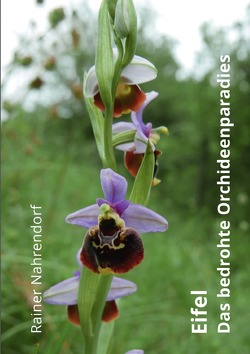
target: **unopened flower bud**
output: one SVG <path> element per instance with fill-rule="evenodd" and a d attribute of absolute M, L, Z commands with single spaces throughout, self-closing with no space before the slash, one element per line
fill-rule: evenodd
<path fill-rule="evenodd" d="M 132 31 L 137 31 L 137 22 L 136 15 L 134 7 L 132 0 L 118 0 L 117 3 L 115 10 L 115 16 L 114 27 L 116 32 L 120 38 L 127 38 L 129 34 L 130 35 Z"/>
<path fill-rule="evenodd" d="M 114 22 L 115 16 L 115 12 L 116 8 L 117 0 L 108 0 L 108 2 L 107 2 L 109 14 L 112 20 L 112 22 Z"/>
<path fill-rule="evenodd" d="M 137 42 L 137 19 L 136 12 L 134 7 L 133 0 L 118 0 L 117 3 L 115 13 L 114 29 L 119 37 L 122 39 L 126 39 L 125 46 L 125 54 L 123 60 L 123 66 L 128 65 L 131 61 L 135 53 Z"/>
<path fill-rule="evenodd" d="M 130 21 L 129 14 L 127 6 L 128 2 L 123 0 L 118 0 L 115 11 L 115 18 L 114 27 L 116 32 L 120 38 L 125 38 L 128 36 L 130 28 Z"/>

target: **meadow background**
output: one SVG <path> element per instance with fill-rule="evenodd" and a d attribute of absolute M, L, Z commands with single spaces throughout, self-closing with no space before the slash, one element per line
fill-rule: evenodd
<path fill-rule="evenodd" d="M 159 160 L 158 176 L 163 182 L 153 188 L 149 207 L 165 216 L 169 223 L 169 229 L 165 234 L 144 235 L 145 259 L 142 264 L 124 276 L 137 284 L 138 292 L 119 301 L 120 317 L 116 322 L 111 354 L 120 354 L 134 348 L 141 348 L 150 354 L 249 353 L 250 342 L 249 335 L 250 310 L 249 259 L 249 174 L 250 170 L 249 145 L 250 46 L 246 35 L 250 24 L 249 9 L 241 23 L 232 24 L 231 29 L 216 28 L 207 23 L 202 27 L 203 48 L 197 59 L 196 70 L 184 79 L 177 74 L 181 68 L 174 55 L 174 42 L 170 38 L 152 31 L 154 19 L 145 7 L 139 12 L 140 22 L 137 54 L 146 57 L 155 64 L 159 72 L 156 80 L 141 87 L 145 91 L 156 90 L 160 96 L 144 111 L 144 122 L 151 121 L 155 127 L 163 124 L 169 128 L 170 136 L 162 137 L 158 147 L 163 153 Z M 99 178 L 101 166 L 82 96 L 82 74 L 93 64 L 96 39 L 96 15 L 86 8 L 77 8 L 67 12 L 57 9 L 48 15 L 49 30 L 41 34 L 37 32 L 34 22 L 29 36 L 20 34 L 20 43 L 5 73 L 2 84 L 3 101 L 2 106 L 6 119 L 2 125 L 2 353 L 11 354 L 73 354 L 82 352 L 81 330 L 67 321 L 65 307 L 43 304 L 43 333 L 39 335 L 31 334 L 32 288 L 31 284 L 33 243 L 31 203 L 42 206 L 43 220 L 43 270 L 41 291 L 71 276 L 77 268 L 75 257 L 83 239 L 84 229 L 66 224 L 63 219 L 70 213 L 95 202 L 96 197 L 102 196 Z M 231 139 L 231 212 L 229 217 L 231 224 L 231 334 L 217 334 L 220 311 L 216 294 L 220 290 L 219 275 L 216 269 L 219 264 L 218 240 L 219 224 L 223 219 L 216 213 L 219 196 L 216 161 L 219 155 L 219 88 L 216 82 L 216 75 L 219 71 L 219 56 L 225 53 L 231 56 L 231 118 L 235 123 Z M 194 300 L 190 290 L 208 290 L 208 333 L 203 335 L 191 334 L 190 311 Z M 133 180 L 123 166 L 123 154 L 117 150 L 119 172 L 127 178 L 131 189 Z M 6 94 L 9 82 L 16 83 L 17 90 L 11 97 Z"/>

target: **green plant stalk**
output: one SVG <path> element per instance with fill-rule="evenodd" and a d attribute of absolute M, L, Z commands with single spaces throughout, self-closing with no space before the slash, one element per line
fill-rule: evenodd
<path fill-rule="evenodd" d="M 112 133 L 113 113 L 113 106 L 111 107 L 106 107 L 105 111 L 104 124 L 104 152 L 103 167 L 106 168 L 110 168 L 116 171 L 116 164 L 113 146 L 112 141 Z"/>
<path fill-rule="evenodd" d="M 97 350 L 98 341 L 101 325 L 101 318 L 108 292 L 110 288 L 113 275 L 101 275 L 93 273 L 87 269 L 84 269 L 81 273 L 78 297 L 78 302 L 81 326 L 85 339 L 85 354 L 96 354 Z M 91 120 L 96 142 L 98 147 L 99 154 L 102 160 L 104 168 L 111 168 L 116 172 L 116 164 L 112 140 L 112 128 L 114 103 L 105 105 L 104 126 L 98 128 L 98 121 L 100 121 L 100 116 L 98 111 L 94 108 L 92 103 L 88 105 L 89 114 L 91 112 Z M 116 92 L 119 76 L 118 77 L 115 90 L 112 85 L 111 89 L 112 93 Z M 100 132 L 103 132 L 103 139 L 102 141 Z M 101 147 L 105 147 L 102 154 Z M 117 73 L 116 77 L 120 73 L 121 69 Z M 113 93 L 113 103 L 115 96 Z"/>
<path fill-rule="evenodd" d="M 121 46 L 120 48 L 118 58 L 115 66 L 115 70 L 111 89 L 112 99 L 112 105 L 105 107 L 104 126 L 104 168 L 111 168 L 116 172 L 116 164 L 113 145 L 112 136 L 113 113 L 114 107 L 115 96 L 121 72 L 122 68 L 121 66 L 122 56 Z M 101 318 L 108 292 L 110 288 L 113 276 L 112 275 L 101 275 L 97 294 L 98 300 L 95 304 L 93 310 L 94 332 L 94 338 L 93 342 L 95 343 L 95 352 L 96 354 L 98 340 L 101 326 Z"/>
<path fill-rule="evenodd" d="M 115 67 L 113 79 L 112 86 L 112 98 L 114 102 L 115 98 L 115 97 L 117 89 L 121 74 L 121 72 L 123 68 L 122 64 L 123 56 L 123 47 L 121 41 L 117 38 L 116 42 L 118 50 L 118 57 L 115 63 Z"/>
<path fill-rule="evenodd" d="M 123 58 L 124 54 L 122 41 L 114 35 L 116 44 L 118 49 L 118 57 L 113 68 L 112 64 L 113 54 L 111 43 L 111 38 L 110 27 L 108 19 L 108 12 L 107 1 L 103 0 L 99 13 L 98 41 L 96 66 L 97 74 L 101 96 L 105 105 L 104 126 L 102 125 L 100 117 L 90 104 L 88 109 L 91 114 L 91 120 L 94 133 L 98 148 L 99 154 L 102 160 L 104 168 L 110 168 L 116 171 L 116 164 L 113 145 L 112 136 L 113 112 L 116 92 L 123 66 Z M 101 319 L 107 296 L 112 280 L 112 274 L 108 275 L 98 275 L 88 270 L 81 271 L 78 300 L 81 326 L 85 337 L 85 354 L 96 354 L 101 324 Z M 113 76 L 108 87 L 108 79 Z M 98 120 L 101 125 L 98 130 Z M 103 131 L 103 140 L 100 138 Z M 104 152 L 100 151 L 104 146 Z"/>
<path fill-rule="evenodd" d="M 105 110 L 104 131 L 104 168 L 112 168 L 116 172 L 116 164 L 113 145 L 112 140 L 112 134 L 113 114 L 115 97 L 118 84 L 122 69 L 122 61 L 123 51 L 122 46 L 118 46 L 118 57 L 116 61 L 115 66 L 114 74 L 112 82 L 111 91 L 112 100 L 113 104 L 109 106 L 105 106 Z"/>
<path fill-rule="evenodd" d="M 118 57 L 115 64 L 114 76 L 113 77 L 111 89 L 112 103 L 110 106 L 106 105 L 105 108 L 104 131 L 104 168 L 112 168 L 116 172 L 116 165 L 114 152 L 112 140 L 112 134 L 113 114 L 115 97 L 122 69 L 122 62 L 123 52 L 122 43 L 117 39 L 116 43 L 118 48 Z"/>

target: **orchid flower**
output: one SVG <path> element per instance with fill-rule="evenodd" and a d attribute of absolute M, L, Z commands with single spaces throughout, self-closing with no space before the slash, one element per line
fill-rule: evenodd
<path fill-rule="evenodd" d="M 161 153 L 160 151 L 155 149 L 155 146 L 160 139 L 159 132 L 164 133 L 168 131 L 166 127 L 161 127 L 154 129 L 152 127 L 152 123 L 144 124 L 142 116 L 144 110 L 149 103 L 158 96 L 158 93 L 154 91 L 151 92 L 146 94 L 146 99 L 145 101 L 137 112 L 132 112 L 131 117 L 132 123 L 125 122 L 121 122 L 113 124 L 112 129 L 113 135 L 130 131 L 135 131 L 134 141 L 130 143 L 121 144 L 116 146 L 116 149 L 120 150 L 125 151 L 125 165 L 131 174 L 135 177 L 141 164 L 147 146 L 148 140 L 155 155 L 155 165 L 154 178 L 157 171 L 158 164 L 157 159 Z"/>
<path fill-rule="evenodd" d="M 141 205 L 132 203 L 128 200 L 124 199 L 127 191 L 127 182 L 125 178 L 109 169 L 102 169 L 100 175 L 104 198 L 98 198 L 97 203 L 66 216 L 66 222 L 84 227 L 88 229 L 84 241 L 80 257 L 82 263 L 94 272 L 104 274 L 111 273 L 125 273 L 141 262 L 143 258 L 143 245 L 139 233 L 158 232 L 162 232 L 166 230 L 168 226 L 167 222 L 163 217 L 151 210 Z"/>
<path fill-rule="evenodd" d="M 154 91 L 146 94 L 146 99 L 140 108 L 137 112 L 132 112 L 131 117 L 132 123 L 125 122 L 121 122 L 113 124 L 112 129 L 112 134 L 122 133 L 126 131 L 131 131 L 131 130 L 135 131 L 135 135 L 134 142 L 123 144 L 116 146 L 117 150 L 128 151 L 132 151 L 135 153 L 145 153 L 148 140 L 150 141 L 151 147 L 154 152 L 155 148 L 155 145 L 157 141 L 150 139 L 151 136 L 154 131 L 152 129 L 152 123 L 148 123 L 145 125 L 142 118 L 142 115 L 145 108 L 152 100 L 158 96 L 158 93 Z"/>
<path fill-rule="evenodd" d="M 155 79 L 157 75 L 157 71 L 154 65 L 146 59 L 139 56 L 135 55 L 130 64 L 123 68 L 118 85 L 115 97 L 113 117 L 119 117 L 124 113 L 126 114 L 138 110 L 146 99 L 146 95 L 141 90 L 138 85 Z M 94 97 L 94 104 L 103 111 L 106 111 L 100 95 L 99 90 L 97 77 L 95 69 L 93 65 L 88 72 L 84 84 L 84 93 L 87 98 Z M 114 60 L 117 60 L 118 53 L 116 49 L 113 49 L 114 56 Z"/>
<path fill-rule="evenodd" d="M 46 291 L 44 293 L 43 297 L 45 302 L 56 305 L 68 305 L 68 316 L 69 320 L 75 324 L 80 324 L 77 301 L 78 303 L 78 291 L 80 279 L 80 271 L 74 272 L 74 277 L 69 278 L 53 286 Z M 110 289 L 108 293 L 102 317 L 103 322 L 108 322 L 118 317 L 118 309 L 116 305 L 115 300 L 133 293 L 137 290 L 137 286 L 133 282 L 117 277 L 113 277 Z M 77 260 L 80 270 L 82 267 L 80 260 L 80 252 L 78 252 L 77 256 Z"/>

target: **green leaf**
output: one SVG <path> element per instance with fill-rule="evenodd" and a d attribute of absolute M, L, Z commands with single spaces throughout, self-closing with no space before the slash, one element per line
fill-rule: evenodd
<path fill-rule="evenodd" d="M 155 162 L 154 154 L 151 147 L 150 143 L 148 140 L 147 148 L 142 162 L 134 183 L 131 194 L 129 198 L 131 202 L 143 205 L 146 205 L 148 201 L 150 195 L 151 187 L 153 179 L 154 166 Z"/>
<path fill-rule="evenodd" d="M 100 274 L 99 277 L 99 282 L 96 294 L 95 301 L 93 308 L 92 314 L 93 322 L 96 334 L 99 334 L 100 327 L 101 325 L 101 319 L 106 300 L 109 290 L 111 286 L 113 275 L 111 274 L 104 275 Z"/>
<path fill-rule="evenodd" d="M 107 323 L 102 322 L 100 332 L 98 346 L 97 350 L 97 354 L 107 354 L 110 347 L 111 342 L 114 330 L 115 321 L 112 321 Z"/>
<path fill-rule="evenodd" d="M 95 273 L 84 267 L 83 266 L 80 277 L 80 281 L 78 293 L 78 305 L 80 318 L 81 328 L 84 335 L 85 341 L 85 353 L 92 354 L 96 354 L 97 345 L 101 326 L 101 319 L 102 315 L 108 292 L 110 288 L 113 276 L 112 274 L 106 275 L 102 275 Z"/>
<path fill-rule="evenodd" d="M 94 105 L 93 100 L 92 98 L 88 98 L 84 97 L 85 102 L 90 118 L 94 135 L 99 155 L 102 161 L 104 161 L 104 143 L 103 139 L 104 135 L 104 119 L 102 114 L 100 110 Z"/>
<path fill-rule="evenodd" d="M 95 295 L 97 291 L 98 287 L 99 279 L 99 275 L 95 273 L 84 267 L 83 267 L 81 272 L 79 288 L 78 295 L 78 304 L 80 319 L 81 327 L 83 332 L 86 339 L 86 344 L 88 343 L 88 339 L 94 336 L 93 330 L 92 315 L 91 317 L 93 307 L 95 300 Z"/>
<path fill-rule="evenodd" d="M 127 5 L 129 21 L 130 24 L 129 33 L 126 39 L 125 46 L 125 55 L 123 61 L 123 65 L 124 67 L 128 65 L 132 60 L 135 54 L 137 45 L 137 18 L 136 11 L 134 7 L 133 0 L 127 0 Z"/>
<path fill-rule="evenodd" d="M 108 10 L 107 1 L 103 0 L 99 11 L 98 22 L 98 36 L 97 45 L 96 60 L 95 64 L 101 98 L 107 110 L 113 110 L 112 95 L 112 89 L 111 84 L 113 80 L 114 72 L 114 66 L 115 68 L 114 59 L 111 38 L 111 30 L 110 19 Z"/>
<path fill-rule="evenodd" d="M 117 34 L 121 39 L 125 38 L 129 35 L 130 31 L 130 20 L 129 13 L 127 5 L 128 5 L 128 0 L 118 0 L 117 3 L 115 10 L 115 15 L 114 28 Z"/>

